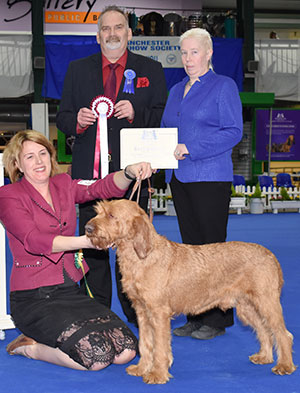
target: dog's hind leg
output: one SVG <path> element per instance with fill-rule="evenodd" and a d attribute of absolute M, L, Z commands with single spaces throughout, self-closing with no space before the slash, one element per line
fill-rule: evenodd
<path fill-rule="evenodd" d="M 258 340 L 260 344 L 260 348 L 259 352 L 249 357 L 250 361 L 256 364 L 268 364 L 273 362 L 273 341 L 272 333 L 267 327 L 262 319 L 258 313 L 255 307 L 249 300 L 244 299 L 239 301 L 236 307 L 237 315 L 240 320 L 246 325 L 250 326 L 255 330 Z"/>
<path fill-rule="evenodd" d="M 153 327 L 154 348 L 153 357 L 153 366 L 151 370 L 143 377 L 144 382 L 151 384 L 163 384 L 169 381 L 169 378 L 172 377 L 168 370 L 171 365 L 173 361 L 171 346 L 171 338 L 170 315 L 170 310 L 163 310 L 162 305 L 155 310 L 148 310 L 151 315 L 150 319 Z"/>
<path fill-rule="evenodd" d="M 129 375 L 136 376 L 143 376 L 149 372 L 152 368 L 153 364 L 153 339 L 153 330 L 149 319 L 146 311 L 143 306 L 139 306 L 135 305 L 139 329 L 139 345 L 140 359 L 137 365 L 130 365 L 126 370 Z"/>
<path fill-rule="evenodd" d="M 258 307 L 259 307 L 259 313 L 262 315 L 272 332 L 276 342 L 277 360 L 277 364 L 272 369 L 273 373 L 281 375 L 294 373 L 293 372 L 297 369 L 293 362 L 292 354 L 293 336 L 286 328 L 282 312 L 282 308 L 280 302 L 279 296 L 274 293 L 272 297 L 269 296 L 266 302 L 261 302 Z"/>

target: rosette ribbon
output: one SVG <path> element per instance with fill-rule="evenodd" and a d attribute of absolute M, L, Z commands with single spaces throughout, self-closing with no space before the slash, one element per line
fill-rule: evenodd
<path fill-rule="evenodd" d="M 136 76 L 136 74 L 132 69 L 128 69 L 124 71 L 124 75 L 126 79 L 125 80 L 124 85 L 123 92 L 131 94 L 134 94 L 134 86 L 133 81 Z"/>
<path fill-rule="evenodd" d="M 94 169 L 93 174 L 93 178 L 99 178 L 99 167 L 100 153 L 101 155 L 101 178 L 104 178 L 109 172 L 109 165 L 108 142 L 107 119 L 113 115 L 114 107 L 113 101 L 107 97 L 103 96 L 99 96 L 94 98 L 91 104 L 91 108 L 95 116 L 98 118 L 97 123 L 97 133 L 95 147 Z"/>

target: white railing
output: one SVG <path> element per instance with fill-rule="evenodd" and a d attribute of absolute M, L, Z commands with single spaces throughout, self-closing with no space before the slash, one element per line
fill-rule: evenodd
<path fill-rule="evenodd" d="M 171 195 L 169 191 L 170 190 L 155 189 L 154 193 L 152 195 L 152 208 L 154 212 L 165 213 L 167 212 L 167 198 L 172 196 Z"/>
<path fill-rule="evenodd" d="M 264 195 L 264 207 L 267 211 L 267 209 L 271 209 L 271 205 L 270 202 L 272 198 L 272 197 L 277 198 L 280 194 L 280 187 L 272 187 L 267 187 L 263 187 L 261 188 L 262 194 L 263 197 Z M 239 193 L 243 193 L 245 196 L 249 196 L 255 192 L 255 186 L 243 186 L 239 185 L 241 186 L 235 186 L 235 190 Z M 291 188 L 287 188 L 288 195 L 293 198 L 298 197 L 300 197 L 300 186 L 299 188 L 295 187 L 293 188 L 289 187 Z"/>
<path fill-rule="evenodd" d="M 155 190 L 152 196 L 152 208 L 154 212 L 163 213 L 167 213 L 168 211 L 167 202 L 170 197 L 171 199 L 171 193 L 169 187 L 165 190 L 159 189 L 155 189 Z M 280 187 L 273 187 L 273 190 L 271 187 L 265 188 L 267 187 L 262 187 L 262 194 L 265 198 L 264 199 L 264 210 L 271 210 L 271 206 L 270 202 L 273 196 L 275 198 L 280 195 Z M 237 193 L 242 193 L 246 196 L 253 194 L 255 190 L 255 186 L 234 186 Z M 294 198 L 296 197 L 300 197 L 300 188 L 293 187 L 295 188 L 288 188 L 287 191 L 290 197 Z M 231 208 L 236 209 L 232 205 Z M 239 209 L 239 214 L 241 211 Z M 248 207 L 245 208 L 248 209 Z"/>
<path fill-rule="evenodd" d="M 255 89 L 256 92 L 274 92 L 276 99 L 282 100 L 299 101 L 300 99 L 300 72 L 299 68 L 300 48 L 300 40 L 279 40 L 269 39 L 265 40 L 255 41 L 255 60 L 258 60 L 259 66 L 255 80 L 256 84 Z"/>

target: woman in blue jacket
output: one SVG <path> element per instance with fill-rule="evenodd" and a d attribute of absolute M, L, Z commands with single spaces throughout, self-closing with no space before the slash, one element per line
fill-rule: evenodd
<path fill-rule="evenodd" d="M 162 127 L 178 127 L 178 144 L 174 152 L 175 157 L 178 161 L 178 170 L 166 170 L 166 180 L 170 185 L 178 220 L 183 243 L 190 244 L 203 244 L 226 241 L 226 235 L 231 189 L 231 183 L 233 179 L 232 148 L 241 140 L 243 123 L 242 116 L 242 107 L 237 86 L 231 78 L 216 74 L 212 68 L 211 59 L 213 52 L 212 40 L 208 32 L 204 29 L 197 28 L 186 31 L 180 38 L 182 63 L 187 74 L 185 78 L 171 89 L 161 123 Z M 190 336 L 200 339 L 209 339 L 225 333 L 225 327 L 233 325 L 233 313 L 231 309 L 225 312 L 219 309 L 214 309 L 203 314 L 195 316 L 187 316 L 188 324 L 174 330 L 174 334 L 180 336 Z M 186 260 L 186 270 L 190 262 Z"/>
<path fill-rule="evenodd" d="M 100 370 L 112 363 L 123 364 L 133 359 L 136 354 L 137 341 L 134 335 L 121 319 L 105 306 L 95 300 L 80 293 L 77 283 L 84 277 L 79 267 L 77 249 L 93 247 L 86 235 L 75 236 L 76 226 L 76 213 L 75 204 L 98 199 L 106 199 L 114 197 L 122 197 L 134 178 L 144 179 L 151 176 L 152 172 L 150 165 L 146 163 L 130 165 L 123 171 L 112 173 L 98 181 L 72 180 L 68 174 L 59 174 L 53 145 L 41 133 L 31 130 L 18 132 L 10 141 L 3 154 L 3 163 L 13 184 L 0 187 L 0 220 L 5 226 L 13 258 L 13 263 L 10 281 L 10 308 L 12 317 L 17 328 L 23 333 L 7 346 L 8 353 L 12 355 L 17 354 L 36 359 L 79 370 Z M 82 260 L 84 271 L 88 271 L 88 265 Z"/>

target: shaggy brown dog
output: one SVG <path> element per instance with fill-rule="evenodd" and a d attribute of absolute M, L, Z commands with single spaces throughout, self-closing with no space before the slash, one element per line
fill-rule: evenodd
<path fill-rule="evenodd" d="M 132 365 L 127 368 L 128 374 L 143 377 L 144 382 L 155 384 L 166 383 L 171 376 L 168 371 L 172 363 L 170 318 L 175 314 L 199 314 L 216 306 L 224 310 L 235 307 L 240 320 L 254 328 L 260 343 L 260 351 L 249 358 L 255 364 L 273 363 L 273 345 L 276 345 L 278 360 L 272 371 L 280 375 L 293 373 L 296 369 L 292 357 L 293 336 L 285 327 L 280 300 L 281 288 L 283 284 L 282 272 L 276 257 L 267 249 L 259 245 L 235 241 L 231 242 L 196 246 L 175 243 L 158 234 L 145 213 L 136 202 L 125 200 L 99 202 L 96 208 L 97 216 L 86 224 L 86 234 L 96 246 L 105 249 L 114 244 L 117 248 L 123 288 L 132 302 L 137 314 L 139 329 L 139 349 L 141 357 L 138 365 Z"/>

